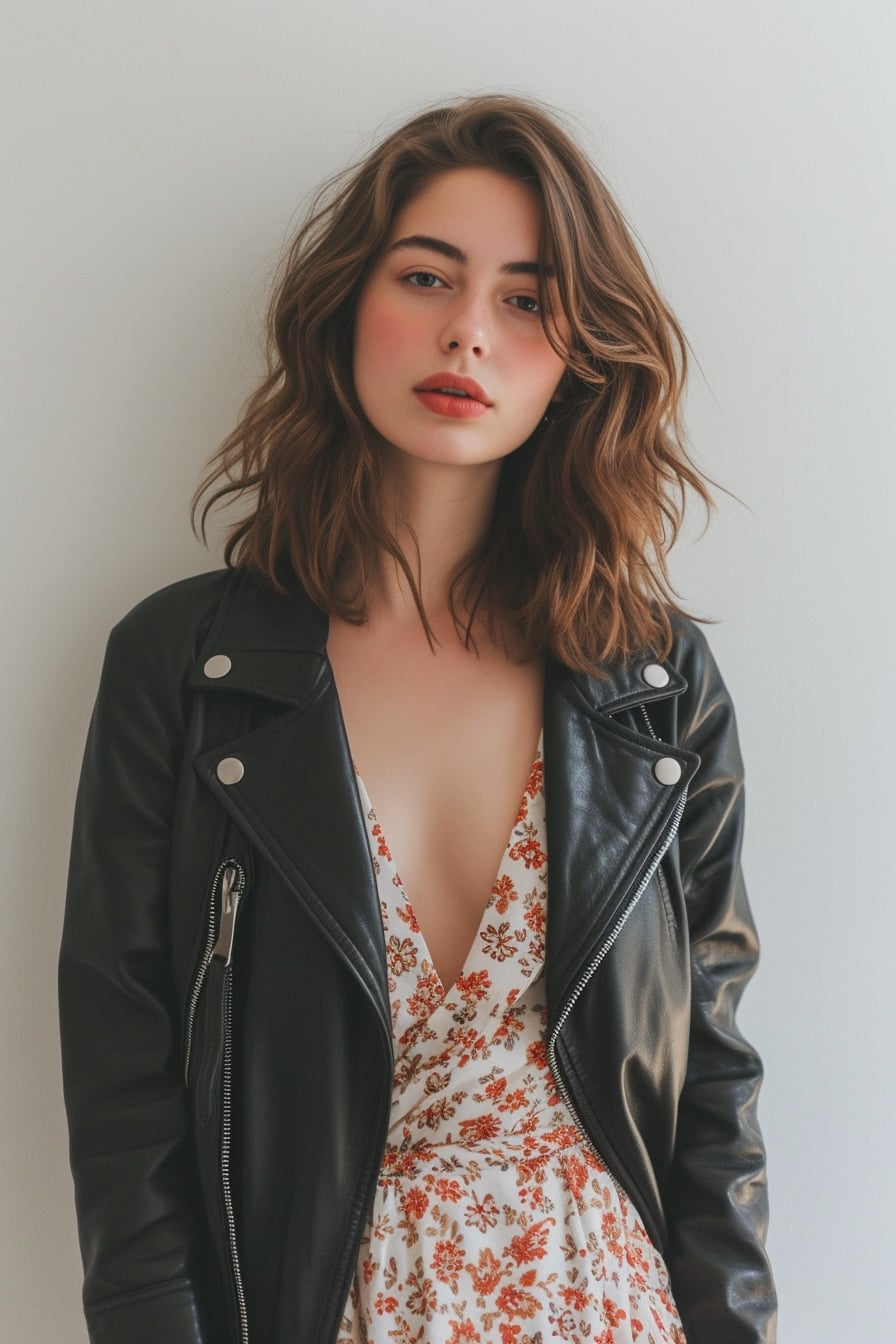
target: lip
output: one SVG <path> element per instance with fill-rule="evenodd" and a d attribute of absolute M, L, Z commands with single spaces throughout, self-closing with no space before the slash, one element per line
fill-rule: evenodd
<path fill-rule="evenodd" d="M 414 393 L 433 393 L 445 388 L 455 389 L 466 394 L 467 397 L 487 408 L 493 404 L 484 389 L 474 379 L 454 373 L 443 371 L 427 377 L 413 388 Z M 458 398 L 453 398 L 462 404 L 462 400 Z"/>

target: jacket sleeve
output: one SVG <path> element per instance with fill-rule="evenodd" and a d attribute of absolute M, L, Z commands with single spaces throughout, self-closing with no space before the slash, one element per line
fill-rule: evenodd
<path fill-rule="evenodd" d="M 181 691 L 163 659 L 128 618 L 111 633 L 88 738 L 77 800 L 59 973 L 63 1073 L 82 1257 L 85 1271 L 84 1302 L 91 1344 L 201 1344 L 212 1339 L 199 1285 L 204 1255 L 184 1089 L 180 1077 L 179 1016 L 167 951 L 167 878 L 170 830 L 183 734 Z"/>
<path fill-rule="evenodd" d="M 679 832 L 680 863 L 691 950 L 692 998 L 689 1059 L 680 1108 L 674 1163 L 666 1195 L 670 1232 L 669 1269 L 689 1344 L 775 1344 L 776 1298 L 764 1245 L 767 1217 L 764 1147 L 757 1120 L 757 1098 L 762 1076 L 760 1059 L 738 1030 L 735 1018 L 738 1003 L 758 960 L 758 944 L 742 878 L 740 856 L 744 817 L 743 772 L 734 713 L 728 694 L 701 632 L 691 628 L 681 669 L 690 686 L 680 706 L 679 742 L 701 758 Z"/>

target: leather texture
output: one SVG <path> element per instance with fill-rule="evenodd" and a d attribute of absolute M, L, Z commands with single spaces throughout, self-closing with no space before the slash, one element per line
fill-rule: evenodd
<path fill-rule="evenodd" d="M 327 617 L 300 594 L 279 597 L 242 572 L 218 571 L 173 585 L 140 604 L 112 631 L 88 739 L 77 803 L 60 969 L 64 1079 L 85 1279 L 85 1308 L 92 1344 L 330 1344 L 335 1338 L 386 1141 L 392 1061 L 384 940 L 360 803 L 326 647 Z M 543 704 L 549 883 L 545 977 L 556 1075 L 586 1133 L 633 1202 L 666 1260 L 689 1344 L 774 1344 L 775 1295 L 765 1251 L 766 1203 L 764 1152 L 755 1114 L 762 1065 L 736 1027 L 735 1010 L 758 953 L 739 863 L 743 816 L 742 770 L 732 706 L 701 632 L 681 621 L 663 687 L 643 679 L 647 657 L 594 680 L 549 662 Z M 244 876 L 231 963 L 208 959 L 221 866 L 227 860 Z M 681 778 L 663 785 L 653 771 L 659 759 L 677 761 Z M 240 780 L 223 784 L 216 769 L 225 757 L 242 762 Z"/>

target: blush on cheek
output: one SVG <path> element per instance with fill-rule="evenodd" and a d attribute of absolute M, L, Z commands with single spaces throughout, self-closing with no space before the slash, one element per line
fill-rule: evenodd
<path fill-rule="evenodd" d="M 549 348 L 530 351 L 519 351 L 515 368 L 520 375 L 522 385 L 528 389 L 528 399 L 532 405 L 542 402 L 548 403 L 556 390 L 563 375 L 565 366 L 562 360 Z"/>
<path fill-rule="evenodd" d="M 359 311 L 356 327 L 356 352 L 364 357 L 380 359 L 384 356 L 391 357 L 398 354 L 410 344 L 416 343 L 416 336 L 409 328 L 407 318 L 401 316 L 385 304 L 370 304 Z"/>

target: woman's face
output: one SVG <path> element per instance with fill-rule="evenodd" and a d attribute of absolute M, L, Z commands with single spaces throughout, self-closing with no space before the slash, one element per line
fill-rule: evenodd
<path fill-rule="evenodd" d="M 386 444 L 417 459 L 460 465 L 499 461 L 525 441 L 537 426 L 556 391 L 565 366 L 548 341 L 540 313 L 538 273 L 539 215 L 533 190 L 488 168 L 451 169 L 435 178 L 399 212 L 385 246 L 361 292 L 354 331 L 354 382 L 363 411 Z"/>

